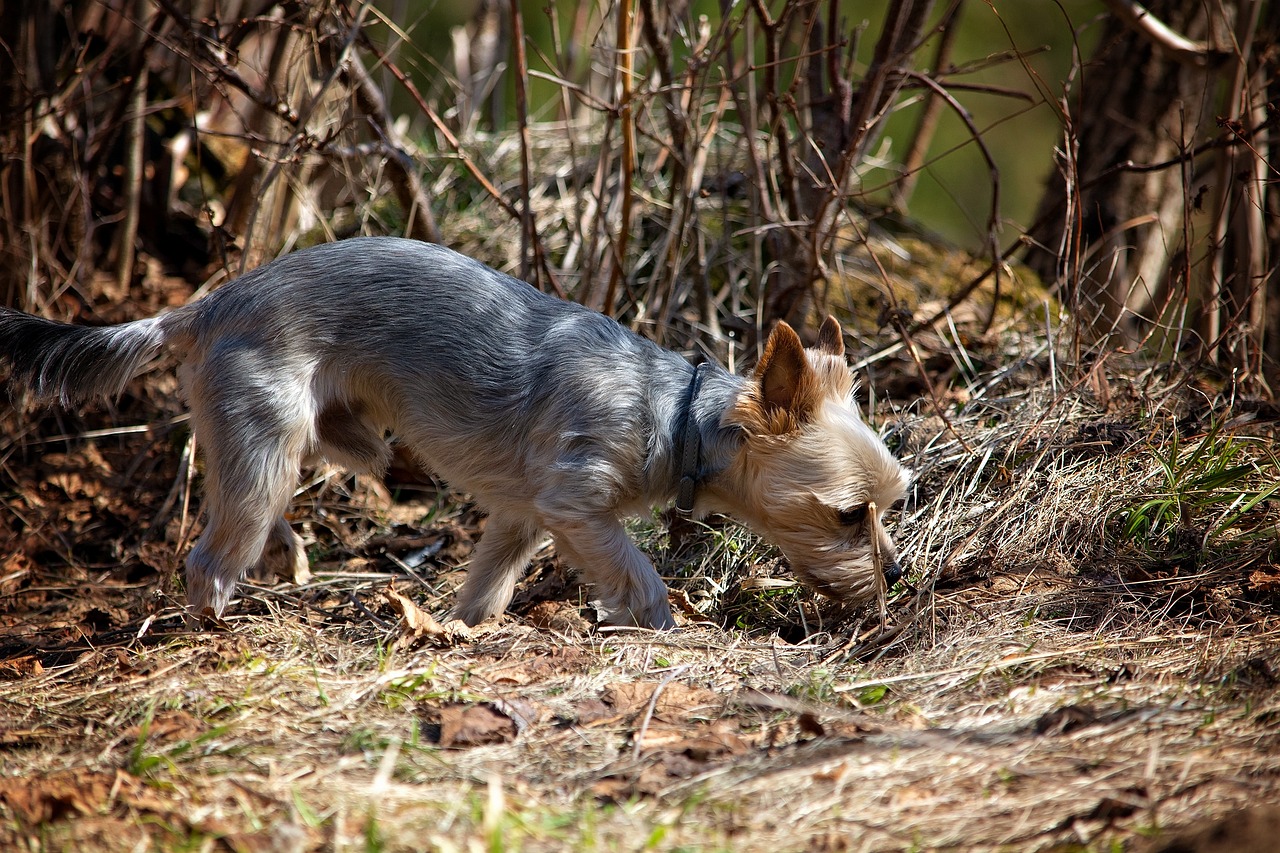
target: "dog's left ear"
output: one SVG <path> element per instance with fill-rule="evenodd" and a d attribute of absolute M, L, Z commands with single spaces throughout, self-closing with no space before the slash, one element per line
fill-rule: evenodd
<path fill-rule="evenodd" d="M 755 372 L 760 392 L 760 400 L 770 422 L 776 424 L 778 429 L 789 431 L 807 419 L 815 406 L 819 403 L 814 372 L 805 355 L 803 344 L 794 329 L 784 321 L 780 321 L 769 337 Z"/>
<path fill-rule="evenodd" d="M 828 315 L 820 327 L 817 344 L 817 348 L 821 353 L 843 358 L 845 354 L 842 328 L 834 316 Z"/>

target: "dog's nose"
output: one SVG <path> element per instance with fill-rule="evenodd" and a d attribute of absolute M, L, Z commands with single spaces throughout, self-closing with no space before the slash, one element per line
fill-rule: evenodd
<path fill-rule="evenodd" d="M 900 564 L 895 560 L 885 563 L 883 568 L 886 586 L 891 587 L 901 579 L 903 573 Z"/>

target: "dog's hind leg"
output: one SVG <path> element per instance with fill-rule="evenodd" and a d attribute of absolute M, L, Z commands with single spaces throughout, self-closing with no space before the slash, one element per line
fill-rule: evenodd
<path fill-rule="evenodd" d="M 247 349 L 231 349 L 215 355 L 185 376 L 197 441 L 203 446 L 205 461 L 204 498 L 206 529 L 186 560 L 188 610 L 194 614 L 221 616 L 233 596 L 236 584 L 250 568 L 261 563 L 273 567 L 281 560 L 294 564 L 304 559 L 299 542 L 283 517 L 297 483 L 301 459 L 312 440 L 312 417 L 306 384 L 272 366 L 272 356 Z"/>
<path fill-rule="evenodd" d="M 458 600 L 453 615 L 469 625 L 474 625 L 505 610 L 513 595 L 515 585 L 535 552 L 541 531 L 525 519 L 509 516 L 491 515 L 468 568 L 466 580 L 458 595 Z"/>
<path fill-rule="evenodd" d="M 558 551 L 599 592 L 606 612 L 606 622 L 617 625 L 634 625 L 656 629 L 669 629 L 674 627 L 665 585 L 649 560 L 630 539 L 620 521 L 610 517 L 559 522 L 550 528 Z"/>

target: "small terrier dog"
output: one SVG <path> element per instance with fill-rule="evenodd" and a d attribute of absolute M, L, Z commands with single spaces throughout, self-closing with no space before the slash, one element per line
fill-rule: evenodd
<path fill-rule="evenodd" d="M 358 473 L 380 475 L 391 461 L 391 442 L 400 442 L 428 468 L 471 494 L 490 515 L 453 615 L 472 625 L 504 611 L 543 534 L 599 594 L 607 622 L 664 629 L 674 626 L 664 581 L 623 530 L 622 518 L 670 502 L 698 517 L 714 512 L 733 516 L 779 547 L 801 580 L 825 596 L 856 603 L 879 595 L 901 575 L 894 546 L 882 526 L 882 513 L 906 494 L 910 476 L 856 412 L 840 326 L 828 316 L 814 348 L 806 349 L 791 326 L 777 324 L 750 379 L 705 363 L 699 367 L 579 305 L 560 300 L 446 248 L 398 238 L 356 238 L 298 251 L 250 272 L 196 302 L 151 318 L 111 327 L 77 327 L 0 309 L 0 353 L 30 398 L 71 406 L 90 397 L 117 394 L 166 347 L 175 352 L 195 434 L 205 454 L 205 531 L 185 561 L 188 608 L 193 615 L 221 616 L 247 570 L 289 575 L 307 565 L 301 542 L 284 517 L 304 464 L 319 457 Z"/>

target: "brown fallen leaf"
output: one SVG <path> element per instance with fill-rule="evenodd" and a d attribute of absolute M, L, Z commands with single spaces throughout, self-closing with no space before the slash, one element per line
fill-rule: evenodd
<path fill-rule="evenodd" d="M 440 646 L 451 646 L 470 639 L 471 635 L 470 630 L 457 619 L 443 625 L 430 614 L 419 607 L 412 600 L 400 593 L 391 585 L 383 592 L 392 609 L 402 618 L 403 632 L 398 642 L 418 643 L 424 641 L 428 641 Z"/>
<path fill-rule="evenodd" d="M 570 636 L 584 636 L 590 628 L 590 624 L 579 612 L 577 607 L 570 602 L 560 601 L 542 601 L 531 606 L 525 615 L 526 621 L 532 626 L 541 630 L 547 630 Z"/>
<path fill-rule="evenodd" d="M 518 729 L 516 721 L 488 703 L 471 705 L 447 705 L 440 711 L 440 746 L 461 748 L 508 742 L 516 737 Z"/>
<path fill-rule="evenodd" d="M 673 681 L 664 685 L 657 682 L 619 682 L 608 685 L 601 698 L 621 714 L 645 712 L 656 691 L 662 689 L 654 703 L 654 715 L 674 720 L 684 720 L 691 716 L 709 716 L 720 710 L 725 704 L 724 697 L 708 689 L 696 687 Z"/>
<path fill-rule="evenodd" d="M 207 730 L 207 726 L 191 714 L 179 709 L 171 711 L 158 711 L 146 725 L 145 736 L 141 724 L 130 726 L 122 730 L 122 737 L 133 741 L 143 736 L 148 742 L 159 743 L 170 743 L 194 740 Z"/>
<path fill-rule="evenodd" d="M 564 721 L 580 726 L 588 726 L 600 723 L 617 721 L 620 717 L 610 706 L 598 699 L 589 698 L 576 702 L 572 707 L 572 714 L 564 718 Z"/>
<path fill-rule="evenodd" d="M 1253 571 L 1249 576 L 1248 585 L 1254 592 L 1270 593 L 1280 590 L 1280 571 L 1275 567 L 1268 566 Z"/>
<path fill-rule="evenodd" d="M 668 599 L 684 617 L 690 620 L 691 624 L 712 626 L 716 624 L 713 620 L 709 619 L 707 615 L 700 611 L 692 602 L 685 591 L 680 589 L 670 589 L 668 595 Z"/>
<path fill-rule="evenodd" d="M 674 782 L 691 778 L 751 750 L 751 745 L 737 730 L 736 721 L 718 720 L 711 723 L 680 726 L 664 724 L 652 727 L 644 734 L 640 763 L 629 761 L 591 786 L 594 796 L 602 801 L 623 802 L 633 797 L 660 794 Z"/>
<path fill-rule="evenodd" d="M 43 674 L 44 669 L 38 657 L 31 655 L 24 655 L 11 658 L 0 660 L 0 680 L 10 680 Z"/>
<path fill-rule="evenodd" d="M 697 762 L 706 762 L 717 758 L 744 753 L 749 747 L 747 742 L 738 734 L 736 722 L 728 720 L 717 720 L 707 724 L 682 725 L 662 724 L 650 726 L 644 733 L 639 745 L 641 753 L 657 752 L 679 754 Z"/>
<path fill-rule="evenodd" d="M 111 778 L 105 774 L 81 770 L 60 773 L 41 778 L 14 778 L 0 780 L 0 801 L 5 804 L 26 823 L 35 825 L 77 814 L 92 814 L 106 800 L 111 789 Z"/>

